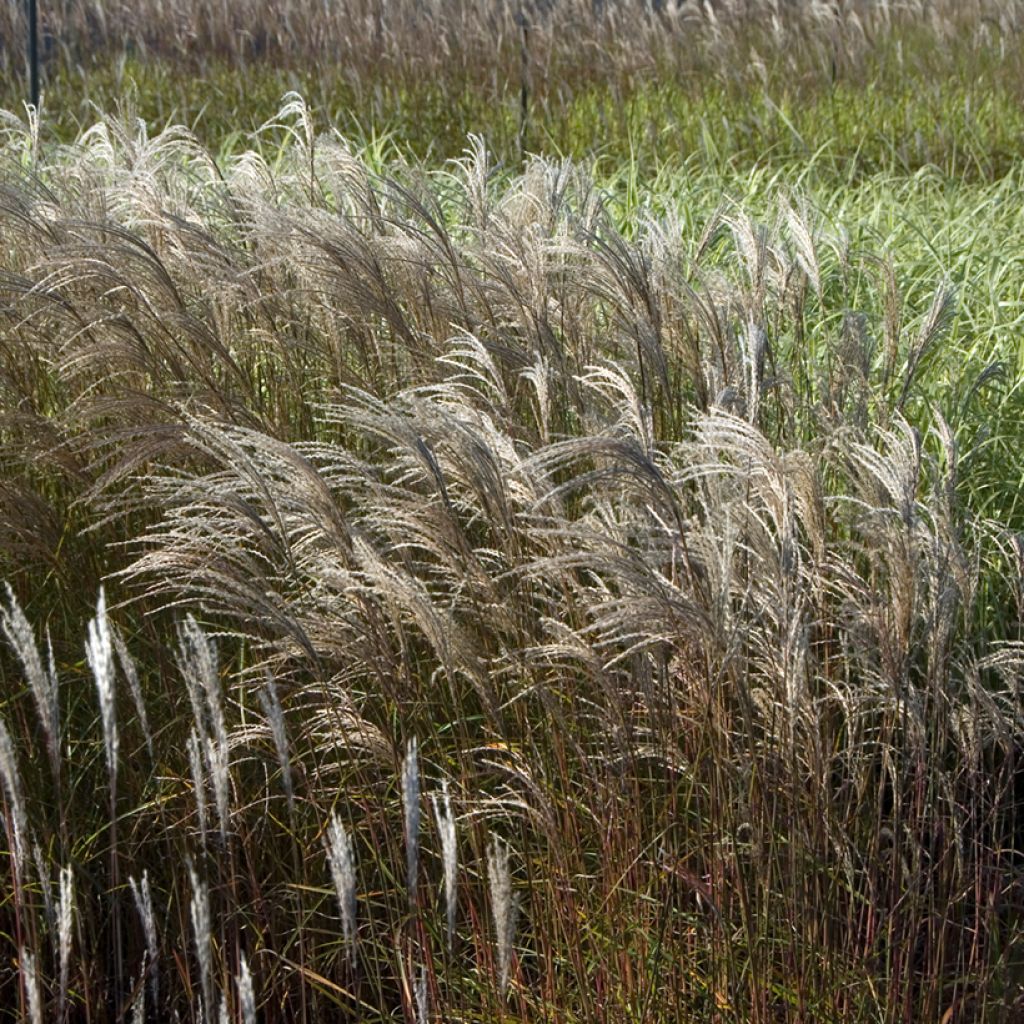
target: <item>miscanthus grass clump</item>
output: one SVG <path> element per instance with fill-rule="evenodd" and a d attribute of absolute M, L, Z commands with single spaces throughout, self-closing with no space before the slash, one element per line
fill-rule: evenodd
<path fill-rule="evenodd" d="M 3 575 L 0 729 L 2 1001 L 26 1019 L 737 1021 L 1015 1020 L 1021 1012 L 1020 718 L 1022 570 L 1013 354 L 973 288 L 981 272 L 1004 310 L 1013 286 L 996 264 L 958 258 L 1014 229 L 1010 182 L 942 221 L 948 238 L 975 231 L 942 268 L 883 225 L 888 206 L 863 192 L 845 200 L 870 223 L 862 235 L 808 198 L 748 181 L 730 201 L 708 181 L 679 182 L 625 207 L 578 166 L 533 159 L 520 174 L 494 168 L 481 144 L 436 174 L 397 164 L 377 174 L 338 136 L 320 136 L 297 98 L 281 114 L 293 138 L 272 163 L 252 150 L 218 163 L 181 128 L 149 138 L 142 127 L 104 119 L 69 148 L 48 151 L 31 132 L 9 129 L 0 199 L 0 520 Z M 981 237 L 978 212 L 997 209 L 1010 220 Z"/>

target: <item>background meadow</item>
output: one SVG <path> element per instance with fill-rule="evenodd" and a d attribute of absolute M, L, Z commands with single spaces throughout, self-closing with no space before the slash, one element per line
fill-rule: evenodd
<path fill-rule="evenodd" d="M 41 3 L 42 110 L 25 109 L 24 4 L 0 1 L 0 662 L 0 1007 L 21 1020 L 735 1022 L 1017 1021 L 1024 1012 L 1022 865 L 1024 611 L 1022 174 L 1024 66 L 1019 3 L 490 2 Z"/>

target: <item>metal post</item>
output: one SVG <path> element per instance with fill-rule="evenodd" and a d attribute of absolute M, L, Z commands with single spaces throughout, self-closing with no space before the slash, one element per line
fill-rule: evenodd
<path fill-rule="evenodd" d="M 30 83 L 30 95 L 31 103 L 38 112 L 39 105 L 39 63 L 38 40 L 38 7 L 37 0 L 28 0 L 28 64 Z"/>

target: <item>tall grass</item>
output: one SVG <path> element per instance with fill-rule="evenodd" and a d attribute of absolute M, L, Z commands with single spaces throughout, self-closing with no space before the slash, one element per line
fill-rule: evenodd
<path fill-rule="evenodd" d="M 1012 168 L 1019 155 L 1022 117 L 1021 9 L 1017 0 L 799 2 L 717 0 L 713 3 L 567 0 L 523 4 L 473 0 L 425 3 L 420 0 L 205 4 L 68 0 L 44 5 L 43 115 L 45 123 L 68 142 L 101 111 L 124 105 L 152 124 L 190 124 L 216 151 L 259 127 L 284 91 L 299 90 L 321 114 L 351 135 L 437 159 L 458 157 L 467 133 L 483 134 L 501 159 L 517 163 L 524 152 L 557 152 L 583 160 L 599 150 L 617 164 L 632 158 L 650 174 L 666 156 L 697 154 L 704 161 L 736 167 L 783 159 L 796 172 L 824 147 L 841 176 L 936 165 L 955 175 L 990 180 Z M 8 0 L 0 5 L 0 106 L 20 110 L 29 92 L 23 77 L 24 3 Z"/>
<path fill-rule="evenodd" d="M 536 85 L 543 85 L 569 70 L 598 76 L 597 57 L 629 71 L 664 60 L 711 67 L 744 51 L 762 65 L 777 58 L 802 71 L 833 77 L 858 66 L 866 51 L 883 42 L 888 32 L 926 31 L 943 41 L 964 45 L 974 34 L 984 39 L 1009 37 L 1018 28 L 1019 5 L 978 0 L 960 4 L 911 0 L 900 4 L 855 0 L 841 4 L 718 0 L 715 4 L 649 3 L 638 0 L 559 0 L 510 4 L 468 0 L 451 3 L 416 0 L 346 0 L 328 5 L 312 0 L 289 0 L 272 11 L 260 2 L 212 5 L 186 0 L 170 6 L 151 0 L 130 4 L 74 1 L 41 5 L 44 46 L 51 60 L 84 61 L 99 53 L 137 53 L 148 59 L 164 54 L 200 68 L 216 55 L 240 64 L 263 60 L 293 68 L 314 61 L 341 63 L 353 79 L 372 76 L 375 65 L 386 64 L 395 75 L 460 69 L 482 80 L 495 71 L 519 82 L 523 26 Z M 24 57 L 26 11 L 14 0 L 0 6 L 4 65 L 19 68 Z M 812 52 L 796 53 L 796 41 Z M 740 40 L 742 51 L 731 50 Z"/>
<path fill-rule="evenodd" d="M 319 136 L 296 99 L 280 117 L 290 142 L 218 162 L 182 128 L 156 134 L 107 118 L 62 149 L 11 123 L 0 213 L 0 368 L 5 604 L 0 756 L 5 832 L 4 1003 L 33 1016 L 275 1020 L 883 1021 L 1016 1019 L 1021 1007 L 1018 785 L 1021 574 L 1012 332 L 1021 295 L 999 256 L 1015 233 L 1014 180 L 946 195 L 934 177 L 875 179 L 840 194 L 793 193 L 755 173 L 723 200 L 720 177 L 663 180 L 655 193 L 598 182 L 579 164 L 532 159 L 521 173 L 496 170 L 482 143 L 439 171 L 392 163 L 378 174 L 338 135 Z"/>

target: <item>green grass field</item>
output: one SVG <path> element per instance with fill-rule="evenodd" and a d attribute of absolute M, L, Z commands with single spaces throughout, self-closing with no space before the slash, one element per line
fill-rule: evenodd
<path fill-rule="evenodd" d="M 1024 7 L 1018 3 L 686 3 L 289 0 L 282 4 L 41 3 L 42 110 L 25 108 L 25 5 L 0 0 L 0 580 L 0 1018 L 30 1021 L 397 1021 L 685 1024 L 1008 1022 L 1024 1014 L 1024 405 Z"/>

